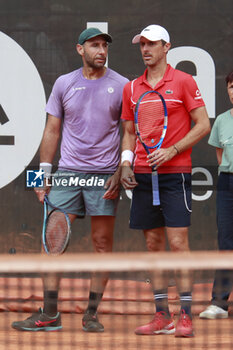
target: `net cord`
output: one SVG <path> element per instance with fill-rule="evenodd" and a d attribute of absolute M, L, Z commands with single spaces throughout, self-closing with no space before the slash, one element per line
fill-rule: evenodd
<path fill-rule="evenodd" d="M 185 268 L 191 270 L 202 270 L 207 269 L 211 270 L 222 269 L 233 269 L 233 252 L 225 251 L 197 251 L 193 252 L 184 252 L 180 253 L 166 252 L 153 253 L 145 252 L 109 253 L 95 254 L 97 253 L 81 253 L 77 254 L 69 253 L 59 256 L 49 256 L 45 254 L 27 254 L 9 256 L 8 254 L 0 255 L 0 273 L 31 273 L 35 272 L 39 273 L 54 272 L 88 272 L 97 271 L 101 272 L 106 271 L 140 271 L 157 270 L 177 270 Z"/>

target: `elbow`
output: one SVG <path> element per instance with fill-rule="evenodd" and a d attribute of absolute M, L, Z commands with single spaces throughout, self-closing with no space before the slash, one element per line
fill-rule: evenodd
<path fill-rule="evenodd" d="M 202 133 L 203 137 L 209 134 L 211 130 L 211 126 L 210 123 L 209 118 L 207 119 L 206 120 L 204 124 L 202 124 Z"/>
<path fill-rule="evenodd" d="M 208 122 L 206 126 L 206 131 L 205 135 L 208 135 L 210 133 L 211 129 L 211 127 L 209 119 L 208 118 Z"/>
<path fill-rule="evenodd" d="M 211 131 L 211 127 L 210 120 L 208 115 L 207 113 L 205 120 L 205 128 L 206 134 L 205 135 L 209 134 Z"/>

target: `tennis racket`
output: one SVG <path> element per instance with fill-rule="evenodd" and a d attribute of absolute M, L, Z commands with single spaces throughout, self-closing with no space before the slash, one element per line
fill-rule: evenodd
<path fill-rule="evenodd" d="M 166 103 L 162 95 L 158 92 L 153 90 L 154 91 L 148 91 L 142 94 L 138 100 L 135 109 L 134 118 L 136 133 L 147 154 L 150 154 L 151 150 L 159 149 L 161 146 L 164 139 L 166 133 L 168 120 Z M 152 168 L 152 181 L 153 201 L 153 205 L 160 205 L 158 175 L 156 168 L 156 164 Z"/>
<path fill-rule="evenodd" d="M 71 225 L 69 217 L 65 211 L 56 207 L 51 203 L 45 194 L 44 201 L 44 218 L 42 234 L 42 240 L 44 248 L 46 253 L 50 255 L 59 255 L 63 253 L 66 249 L 68 245 L 70 239 L 71 233 Z M 51 207 L 52 209 L 49 213 L 48 211 L 48 207 Z"/>

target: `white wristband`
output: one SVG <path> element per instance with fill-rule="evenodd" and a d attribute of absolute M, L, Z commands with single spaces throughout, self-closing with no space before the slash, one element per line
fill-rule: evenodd
<path fill-rule="evenodd" d="M 46 178 L 50 178 L 52 169 L 52 165 L 51 163 L 43 162 L 41 163 L 40 164 L 40 169 L 44 171 L 44 177 Z"/>
<path fill-rule="evenodd" d="M 132 164 L 134 156 L 134 153 L 130 150 L 124 150 L 121 155 L 121 164 L 125 161 L 131 162 L 129 163 Z"/>

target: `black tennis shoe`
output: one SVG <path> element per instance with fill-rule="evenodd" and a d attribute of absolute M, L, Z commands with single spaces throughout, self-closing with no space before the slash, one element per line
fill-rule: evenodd
<path fill-rule="evenodd" d="M 39 308 L 38 312 L 33 314 L 25 320 L 23 321 L 16 321 L 12 323 L 12 328 L 22 331 L 56 331 L 62 329 L 61 321 L 61 317 L 59 311 L 55 317 L 51 317 L 47 315 L 44 313 L 42 308 Z"/>
<path fill-rule="evenodd" d="M 83 330 L 86 332 L 104 332 L 104 327 L 98 320 L 97 313 L 92 313 L 88 310 L 87 310 L 84 315 L 82 320 Z"/>

